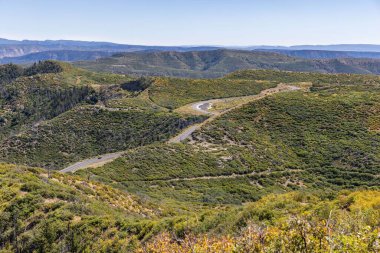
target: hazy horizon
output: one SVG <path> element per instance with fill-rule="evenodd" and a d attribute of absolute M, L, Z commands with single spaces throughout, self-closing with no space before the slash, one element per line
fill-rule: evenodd
<path fill-rule="evenodd" d="M 22 0 L 7 1 L 0 0 L 0 6 L 3 12 L 0 18 L 0 37 L 19 40 L 25 39 L 32 40 L 72 40 L 112 42 L 122 44 L 171 46 L 195 46 L 199 45 L 224 46 L 255 46 L 264 45 L 277 46 L 310 45 L 363 44 L 380 44 L 380 34 L 377 30 L 380 26 L 380 0 L 364 0 L 359 2 L 353 0 L 319 1 L 281 0 L 259 1 L 238 0 L 232 1 L 224 0 L 216 1 L 194 0 L 173 0 L 155 1 L 151 0 L 131 1 L 116 0 L 105 2 L 100 0 L 66 1 L 54 1 L 38 0 L 34 1 Z"/>
<path fill-rule="evenodd" d="M 372 43 L 352 43 L 348 44 L 348 43 L 325 44 L 295 44 L 291 45 L 271 44 L 263 44 L 241 45 L 225 45 L 199 44 L 177 45 L 179 44 L 167 45 L 145 44 L 135 44 L 133 45 L 150 46 L 157 46 L 180 47 L 222 47 L 227 48 L 232 47 L 236 48 L 257 47 L 286 47 L 286 48 L 302 46 L 328 46 L 351 45 L 371 45 L 380 46 L 380 41 L 378 44 Z M 84 42 L 107 43 L 111 43 L 125 45 L 132 45 L 134 44 L 119 42 L 103 40 L 86 40 L 73 38 L 71 39 L 52 39 L 48 38 L 44 39 L 38 39 L 22 38 L 20 39 L 16 38 L 12 38 L 0 37 L 0 39 L 8 40 L 13 41 L 37 41 L 41 42 L 46 41 L 73 41 Z"/>

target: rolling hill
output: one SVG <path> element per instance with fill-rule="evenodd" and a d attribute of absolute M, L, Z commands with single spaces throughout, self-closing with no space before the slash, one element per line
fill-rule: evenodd
<path fill-rule="evenodd" d="M 273 95 L 235 109 L 210 122 L 194 133 L 189 141 L 181 144 L 158 143 L 129 150 L 121 157 L 106 165 L 76 172 L 83 177 L 88 177 L 128 192 L 144 196 L 167 207 L 192 209 L 199 206 L 216 207 L 219 211 L 206 214 L 196 213 L 193 219 L 191 215 L 184 220 L 182 236 L 173 235 L 171 231 L 158 235 L 145 246 L 146 250 L 162 252 L 212 246 L 216 253 L 230 248 L 238 252 L 247 252 L 257 245 L 256 252 L 274 252 L 284 250 L 291 252 L 298 249 L 324 252 L 330 250 L 354 252 L 360 249 L 377 251 L 377 243 L 372 243 L 378 234 L 377 226 L 380 213 L 377 205 L 379 182 L 379 134 L 380 78 L 376 76 L 285 72 L 261 70 L 257 71 L 240 71 L 224 77 L 228 80 L 268 81 L 310 86 L 308 91 L 298 91 Z M 361 237 L 347 227 L 369 221 L 368 233 Z M 344 237 L 327 235 L 333 231 L 348 232 Z M 238 228 L 239 233 L 223 237 L 224 231 L 234 231 Z M 365 189 L 370 192 L 348 193 L 354 189 Z M 178 236 L 182 239 L 179 244 L 175 241 Z M 301 230 L 305 240 L 299 239 Z M 332 223 L 334 228 L 325 228 Z M 247 246 L 247 241 L 256 242 Z M 174 87 L 180 87 L 174 82 Z M 335 241 L 333 245 L 327 242 Z"/>
<path fill-rule="evenodd" d="M 215 79 L 194 79 L 163 77 L 136 77 L 85 70 L 58 61 L 44 61 L 25 67 L 9 64 L 0 66 L 0 252 L 7 252 L 188 252 L 330 252 L 379 252 L 380 182 L 380 75 L 337 74 L 267 70 L 240 70 Z M 364 60 L 355 59 L 307 61 L 273 53 L 219 50 L 214 51 L 179 53 L 145 52 L 140 55 L 152 55 L 151 59 L 146 58 L 140 63 L 168 66 L 172 69 L 181 64 L 182 71 L 193 73 L 211 70 L 219 73 L 233 71 L 232 65 L 266 67 L 274 65 L 309 68 L 315 66 L 327 68 L 324 64 L 336 62 L 334 72 L 353 64 L 370 69 L 377 67 Z M 123 151 L 118 158 L 108 163 L 99 162 L 72 174 L 55 171 L 82 159 L 93 158 L 97 161 L 109 152 Z M 219 102 L 213 102 L 207 112 L 223 111 L 219 114 L 193 112 L 192 103 L 217 98 Z M 172 143 L 167 140 L 198 124 L 198 128 L 183 143 Z M 281 85 L 300 88 L 276 93 L 267 91 Z M 138 59 L 140 53 L 124 53 L 98 62 L 134 56 Z M 303 65 L 299 62 L 313 63 L 317 65 Z"/>
<path fill-rule="evenodd" d="M 227 76 L 228 80 L 256 80 L 289 83 L 296 85 L 311 84 L 309 92 L 298 91 L 274 95 L 245 105 L 229 112 L 203 126 L 200 130 L 193 133 L 191 140 L 183 144 L 164 144 L 150 145 L 127 151 L 124 156 L 102 167 L 88 170 L 103 182 L 109 182 L 130 192 L 143 193 L 160 200 L 166 199 L 189 203 L 210 203 L 237 204 L 255 200 L 266 194 L 295 190 L 329 189 L 334 190 L 362 187 L 378 187 L 380 183 L 379 178 L 379 111 L 380 101 L 379 93 L 380 85 L 380 77 L 374 76 L 285 72 L 260 70 L 261 71 L 240 71 Z"/>
<path fill-rule="evenodd" d="M 116 54 L 112 57 L 86 62 L 79 62 L 75 64 L 77 66 L 94 71 L 108 72 L 121 74 L 142 75 L 167 76 L 187 77 L 196 78 L 211 78 L 220 77 L 231 72 L 242 69 L 270 69 L 290 71 L 333 73 L 377 74 L 380 74 L 380 60 L 372 59 L 332 59 L 312 60 L 296 58 L 270 52 L 228 50 L 214 50 L 210 51 L 186 52 L 143 52 Z"/>

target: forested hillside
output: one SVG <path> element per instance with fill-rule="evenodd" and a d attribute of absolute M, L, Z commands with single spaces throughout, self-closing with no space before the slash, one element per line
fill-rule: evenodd
<path fill-rule="evenodd" d="M 102 154 L 124 150 L 156 142 L 161 142 L 166 140 L 177 132 L 191 124 L 202 121 L 202 117 L 191 116 L 187 117 L 170 113 L 158 113 L 134 111 L 109 111 L 106 109 L 91 107 L 83 107 L 73 109 L 51 120 L 43 122 L 37 126 L 6 139 L 1 144 L 0 155 L 4 161 L 15 163 L 19 163 L 48 168 L 59 169 L 71 162 L 75 162 L 87 158 Z"/>
<path fill-rule="evenodd" d="M 0 102 L 2 114 L 0 118 L 1 129 L 0 134 L 1 152 L 1 160 L 10 162 L 57 169 L 69 163 L 100 154 L 118 151 L 159 141 L 163 141 L 189 125 L 204 120 L 204 117 L 184 116 L 165 111 L 159 112 L 152 112 L 153 108 L 143 111 L 139 108 L 113 108 L 111 100 L 124 101 L 137 101 L 136 94 L 122 88 L 133 79 L 129 77 L 109 74 L 98 74 L 74 68 L 69 65 L 50 61 L 37 63 L 24 69 L 15 65 L 6 65 L 2 67 L 1 98 Z M 110 103 L 110 108 L 103 106 Z"/>
<path fill-rule="evenodd" d="M 314 74 L 271 71 L 241 71 L 228 76 L 229 79 L 246 80 L 269 80 L 296 85 L 311 83 L 310 92 L 298 91 L 274 95 L 246 105 L 221 116 L 194 133 L 191 140 L 186 144 L 161 144 L 157 146 L 148 146 L 129 151 L 121 158 L 100 168 L 89 170 L 103 181 L 116 183 L 129 191 L 143 193 L 161 200 L 163 197 L 179 201 L 205 203 L 239 203 L 256 200 L 269 192 L 279 192 L 304 189 L 351 189 L 359 186 L 372 187 L 379 187 L 380 142 L 379 135 L 380 78 L 375 76 Z"/>
<path fill-rule="evenodd" d="M 47 61 L 36 64 L 24 69 L 16 65 L 9 64 L 0 66 L 0 123 L 1 127 L 0 134 L 0 140 L 9 135 L 17 134 L 24 126 L 29 127 L 43 120 L 54 118 L 60 114 L 71 109 L 77 105 L 82 104 L 96 104 L 100 97 L 100 86 L 107 87 L 112 84 L 121 83 L 130 79 L 128 77 L 115 75 L 93 73 L 86 71 L 72 68 L 70 65 L 51 61 Z"/>
<path fill-rule="evenodd" d="M 379 252 L 380 184 L 380 76 L 369 75 L 308 73 L 267 70 L 240 70 L 218 79 L 191 79 L 160 77 L 138 77 L 92 72 L 54 61 L 47 61 L 23 68 L 15 65 L 0 66 L 0 118 L 0 161 L 5 163 L 0 164 L 0 251 L 5 252 L 164 252 L 359 252 Z M 103 161 L 102 156 L 123 150 L 116 160 L 92 164 L 72 174 L 55 171 L 87 158 Z M 167 142 L 180 133 L 186 132 L 189 126 L 196 129 L 181 143 Z M 193 108 L 193 103 L 217 98 L 202 112 Z"/>
<path fill-rule="evenodd" d="M 236 70 L 249 69 L 266 69 L 292 71 L 331 73 L 380 74 L 380 61 L 377 59 L 328 59 L 312 60 L 292 57 L 282 54 L 272 52 L 256 51 L 248 51 L 220 49 L 220 50 L 184 52 L 146 52 L 124 53 L 116 54 L 112 57 L 99 59 L 95 61 L 81 62 L 76 63 L 76 65 L 93 71 L 97 71 L 114 73 L 135 75 L 139 76 L 144 75 L 185 77 L 198 78 L 210 78 L 221 77 Z"/>

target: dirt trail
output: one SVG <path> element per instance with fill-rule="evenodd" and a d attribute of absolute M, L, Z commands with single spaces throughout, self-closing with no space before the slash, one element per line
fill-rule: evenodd
<path fill-rule="evenodd" d="M 159 179 L 161 178 L 149 180 L 131 180 L 126 182 L 148 182 L 163 181 L 167 182 L 186 181 L 202 180 L 221 179 L 231 179 L 249 176 L 256 175 L 268 175 L 272 173 L 279 172 L 277 171 L 267 170 L 259 172 L 255 171 L 242 173 L 233 173 L 224 175 L 206 176 L 190 177 L 178 178 L 180 177 L 165 179 L 166 178 Z M 300 172 L 303 170 L 297 169 L 293 170 L 290 171 L 292 172 Z"/>

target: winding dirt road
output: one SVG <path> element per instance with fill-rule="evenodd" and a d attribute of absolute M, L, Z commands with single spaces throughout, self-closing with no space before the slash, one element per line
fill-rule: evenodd
<path fill-rule="evenodd" d="M 116 153 L 110 153 L 91 158 L 78 162 L 63 169 L 59 171 L 63 173 L 67 173 L 69 172 L 73 173 L 81 169 L 94 167 L 98 167 L 110 162 L 118 158 L 124 154 L 124 152 L 118 152 Z"/>
<path fill-rule="evenodd" d="M 261 99 L 267 96 L 275 94 L 281 92 L 286 92 L 291 91 L 300 90 L 300 88 L 295 86 L 281 84 L 276 87 L 264 90 L 256 95 L 243 96 L 239 97 L 235 97 L 220 99 L 214 99 L 203 101 L 198 102 L 191 105 L 191 109 L 197 112 L 202 114 L 211 115 L 210 118 L 203 122 L 189 127 L 184 130 L 178 135 L 169 140 L 168 143 L 179 143 L 187 139 L 194 132 L 199 129 L 204 125 L 212 121 L 216 118 L 222 115 L 240 107 L 250 102 Z M 220 103 L 228 103 L 234 101 L 243 100 L 236 105 L 221 111 L 211 111 L 213 105 Z"/>
<path fill-rule="evenodd" d="M 168 143 L 179 143 L 187 139 L 194 132 L 199 129 L 204 125 L 212 121 L 218 117 L 232 110 L 240 107 L 250 102 L 261 99 L 267 96 L 282 92 L 292 91 L 301 89 L 299 87 L 280 84 L 277 87 L 265 90 L 260 93 L 256 95 L 226 98 L 224 99 L 213 99 L 205 101 L 201 101 L 190 105 L 192 110 L 197 113 L 199 113 L 211 116 L 207 120 L 199 124 L 193 125 L 185 129 L 179 134 L 168 141 Z M 63 169 L 59 172 L 66 173 L 73 173 L 77 171 L 82 169 L 89 168 L 98 167 L 110 162 L 122 156 L 125 152 L 124 150 L 123 152 L 111 153 L 101 155 L 78 162 Z M 242 99 L 238 104 L 220 111 L 215 111 L 211 110 L 213 105 L 223 103 L 228 103 L 232 101 L 237 101 L 239 100 Z M 112 110 L 119 110 L 116 108 L 112 108 Z M 238 175 L 232 175 L 235 176 L 240 176 Z"/>

